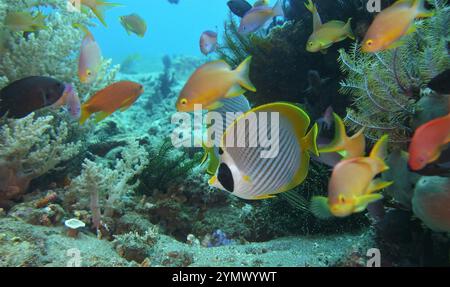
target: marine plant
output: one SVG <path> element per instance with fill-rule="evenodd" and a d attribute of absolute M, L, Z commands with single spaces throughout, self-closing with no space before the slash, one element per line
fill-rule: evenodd
<path fill-rule="evenodd" d="M 384 134 L 389 134 L 390 141 L 401 145 L 408 142 L 417 122 L 425 122 L 419 118 L 437 108 L 430 106 L 425 108 L 422 104 L 425 98 L 430 97 L 425 90 L 427 84 L 432 78 L 450 67 L 450 59 L 448 55 L 450 8 L 445 0 L 431 0 L 429 1 L 435 8 L 435 15 L 431 18 L 416 22 L 417 31 L 405 37 L 404 42 L 400 47 L 382 52 L 371 54 L 363 53 L 360 49 L 360 45 L 355 43 L 348 51 L 340 50 L 339 62 L 343 73 L 347 74 L 347 78 L 341 82 L 341 93 L 351 97 L 352 105 L 347 111 L 346 121 L 355 131 L 364 126 L 366 137 L 375 141 Z"/>
<path fill-rule="evenodd" d="M 40 176 L 57 167 L 60 163 L 69 159 L 76 155 L 80 148 L 80 142 L 70 142 L 68 124 L 64 121 L 57 122 L 54 116 L 47 116 L 37 117 L 33 113 L 22 119 L 16 120 L 8 120 L 1 126 L 0 135 L 0 205 L 7 203 L 7 201 L 16 199 L 22 195 L 27 189 L 31 181 Z"/>
<path fill-rule="evenodd" d="M 166 138 L 158 145 L 152 147 L 150 152 L 149 163 L 145 169 L 143 170 L 141 183 L 139 190 L 145 193 L 150 193 L 156 189 L 164 192 L 172 185 L 180 184 L 187 179 L 190 173 L 195 167 L 199 165 L 201 154 L 199 153 L 193 154 L 192 159 L 189 150 L 178 150 L 174 148 L 170 139 L 171 138 Z"/>

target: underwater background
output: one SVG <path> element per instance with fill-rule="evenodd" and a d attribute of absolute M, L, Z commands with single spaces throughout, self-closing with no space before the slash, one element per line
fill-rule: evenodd
<path fill-rule="evenodd" d="M 0 266 L 184 266 L 293 266 L 297 267 L 450 266 L 450 206 L 449 91 L 448 86 L 450 9 L 447 0 L 405 1 L 408 6 L 394 6 L 396 1 L 380 0 L 380 13 L 369 11 L 367 0 L 332 1 L 328 0 L 233 1 L 217 0 L 117 0 L 120 6 L 95 0 L 77 2 L 62 0 L 0 0 Z M 224 114 L 230 106 L 244 112 L 262 105 L 283 102 L 305 115 L 290 123 L 295 127 L 305 125 L 304 139 L 313 138 L 310 148 L 298 143 L 302 164 L 295 171 L 306 175 L 304 180 L 272 198 L 270 191 L 253 198 L 225 189 L 218 165 L 210 170 L 221 151 L 215 150 L 206 159 L 203 146 L 175 147 L 173 143 L 173 115 L 183 110 L 183 101 L 203 101 L 198 89 L 208 93 L 225 81 L 233 81 L 209 106 Z M 377 46 L 379 38 L 370 38 L 372 29 L 380 29 L 382 41 L 388 38 L 385 31 L 401 31 L 397 41 L 372 53 L 369 46 Z M 352 182 L 369 176 L 361 191 L 351 185 L 343 191 L 334 191 L 332 182 Z M 352 151 L 360 161 L 351 174 L 339 175 L 338 166 L 351 160 Z M 390 11 L 398 21 L 380 21 L 393 26 L 377 27 L 376 17 L 384 17 L 383 11 Z M 248 179 L 261 181 L 288 171 L 279 168 Z M 403 23 L 396 13 L 401 9 L 407 10 L 406 30 L 396 26 Z M 337 209 L 346 207 L 352 201 L 351 211 L 338 215 Z M 233 98 L 230 87 L 238 85 L 240 94 Z M 205 64 L 217 72 L 209 78 Z M 216 189 L 211 182 L 214 177 L 222 186 Z M 192 84 L 194 77 L 210 79 Z M 425 5 L 427 13 L 414 5 Z M 430 151 L 423 160 L 421 150 Z M 332 203 L 333 196 L 344 202 Z M 244 25 L 253 32 L 242 31 Z"/>

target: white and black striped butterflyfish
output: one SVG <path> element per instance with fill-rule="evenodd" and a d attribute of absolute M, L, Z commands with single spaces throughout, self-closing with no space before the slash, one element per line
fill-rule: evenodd
<path fill-rule="evenodd" d="M 240 198 L 252 200 L 271 198 L 276 194 L 288 191 L 301 184 L 306 177 L 309 169 L 310 153 L 318 156 L 318 150 L 316 142 L 318 131 L 317 123 L 309 131 L 310 119 L 304 110 L 293 104 L 281 102 L 263 105 L 252 109 L 236 119 L 225 131 L 219 151 L 219 166 L 215 174 L 209 181 L 209 185 L 229 192 Z M 258 126 L 258 139 L 263 132 L 278 136 L 278 149 L 269 150 L 271 154 L 261 157 L 263 151 L 267 152 L 267 148 L 260 144 L 254 145 L 229 145 L 227 134 L 232 133 L 238 141 L 240 137 L 246 137 L 246 142 L 252 128 L 240 129 L 235 127 L 246 125 L 249 119 L 256 116 L 259 122 L 263 113 L 267 117 L 272 113 L 276 113 L 278 117 L 278 125 L 272 125 L 272 119 L 270 124 Z"/>
<path fill-rule="evenodd" d="M 240 116 L 251 109 L 248 99 L 243 95 L 236 97 L 223 99 L 220 101 L 223 105 L 215 110 L 207 113 L 207 123 L 210 123 L 207 127 L 207 138 L 206 140 L 207 144 L 203 146 L 205 153 L 201 163 L 203 163 L 209 160 L 206 172 L 210 175 L 214 175 L 217 169 L 219 162 L 218 160 L 219 156 L 218 152 L 222 137 L 227 127 L 229 126 Z M 219 123 L 216 122 L 217 116 L 221 119 Z"/>

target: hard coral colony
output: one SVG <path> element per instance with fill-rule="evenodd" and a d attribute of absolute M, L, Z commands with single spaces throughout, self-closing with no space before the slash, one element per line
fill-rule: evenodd
<path fill-rule="evenodd" d="M 362 255 L 376 247 L 383 255 L 382 266 L 450 266 L 450 144 L 449 35 L 450 7 L 447 0 L 411 0 L 383 1 L 380 13 L 372 13 L 364 1 L 295 0 L 261 1 L 234 0 L 208 5 L 171 0 L 160 3 L 114 3 L 97 0 L 65 1 L 0 0 L 0 266 L 67 266 L 63 255 L 74 246 L 83 254 L 83 266 L 366 266 Z M 192 11 L 214 9 L 229 14 L 222 29 L 218 29 L 221 19 L 193 18 L 201 24 L 173 43 L 180 33 L 146 10 L 171 9 L 176 16 L 182 6 L 185 19 L 165 15 L 182 30 Z M 117 47 L 116 39 L 126 39 L 128 47 Z M 159 48 L 165 57 L 155 56 Z M 116 60 L 124 65 L 113 65 Z"/>

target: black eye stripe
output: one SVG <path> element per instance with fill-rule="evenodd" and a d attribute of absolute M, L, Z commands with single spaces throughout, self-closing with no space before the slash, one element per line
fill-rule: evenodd
<path fill-rule="evenodd" d="M 221 163 L 219 167 L 217 179 L 226 190 L 232 193 L 233 191 L 234 193 L 234 180 L 230 169 L 225 163 Z"/>

